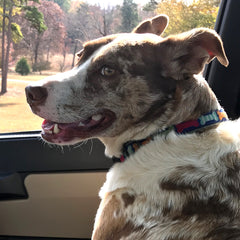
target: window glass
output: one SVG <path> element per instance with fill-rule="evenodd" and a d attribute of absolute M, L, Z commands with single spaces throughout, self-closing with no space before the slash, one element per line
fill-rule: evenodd
<path fill-rule="evenodd" d="M 4 87 L 5 80 L 2 78 L 0 88 L 0 133 L 17 132 L 21 131 L 38 130 L 41 126 L 42 119 L 32 113 L 26 102 L 25 93 L 24 88 L 32 81 L 36 81 L 50 75 L 71 69 L 74 65 L 76 52 L 81 49 L 83 42 L 94 38 L 101 37 L 118 32 L 130 32 L 140 21 L 152 16 L 163 13 L 169 15 L 170 23 L 163 36 L 183 32 L 198 27 L 203 27 L 214 28 L 217 13 L 220 0 L 141 0 L 120 0 L 116 1 L 88 0 L 68 0 L 58 1 L 40 0 L 38 4 L 33 1 L 28 1 L 28 8 L 24 7 L 19 7 L 19 4 L 26 4 L 19 0 L 13 1 L 8 0 L 0 2 L 0 22 L 1 40 L 0 61 L 2 68 L 2 76 L 8 70 L 7 81 L 7 88 Z"/>
<path fill-rule="evenodd" d="M 31 112 L 30 108 L 26 102 L 25 92 L 25 88 L 32 80 L 36 81 L 44 77 L 43 76 L 30 74 L 29 76 L 22 76 L 11 72 L 8 74 L 7 87 L 7 93 L 0 95 L 0 133 L 15 132 L 22 131 L 35 130 L 40 129 L 41 125 L 42 119 Z"/>

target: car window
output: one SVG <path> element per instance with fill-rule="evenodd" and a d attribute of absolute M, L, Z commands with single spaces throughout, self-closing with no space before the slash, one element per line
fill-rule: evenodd
<path fill-rule="evenodd" d="M 37 130 L 41 128 L 42 119 L 32 113 L 26 102 L 25 93 L 24 89 L 30 82 L 40 80 L 47 76 L 68 70 L 75 66 L 76 59 L 75 58 L 76 52 L 81 49 L 83 42 L 95 38 L 118 32 L 129 32 L 142 20 L 157 14 L 167 14 L 170 19 L 170 23 L 163 36 L 181 32 L 198 27 L 206 27 L 213 28 L 216 20 L 220 0 L 182 0 L 147 1 L 137 0 L 109 1 L 85 0 L 87 1 L 74 0 L 54 1 L 42 0 L 37 3 L 33 1 L 28 1 L 28 7 L 19 6 L 23 1 L 15 1 L 13 5 L 8 3 L 12 2 L 7 0 L 0 4 L 1 36 L 2 47 L 1 61 L 2 75 L 0 101 L 0 133 L 6 133 Z M 6 80 L 3 74 L 8 73 Z M 8 17 L 4 18 L 4 12 Z M 11 24 L 10 30 L 7 26 Z"/>

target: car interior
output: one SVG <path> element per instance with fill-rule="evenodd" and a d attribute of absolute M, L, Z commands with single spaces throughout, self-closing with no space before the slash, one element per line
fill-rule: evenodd
<path fill-rule="evenodd" d="M 100 201 L 98 193 L 105 179 L 106 173 L 113 163 L 111 159 L 104 156 L 104 145 L 97 140 L 90 140 L 79 145 L 70 147 L 54 147 L 43 143 L 40 139 L 40 131 L 30 131 L 32 132 L 8 133 L 0 134 L 0 240 L 31 239 L 90 239 L 96 212 Z M 222 0 L 220 6 L 215 28 L 223 40 L 226 53 L 230 64 L 226 69 L 215 60 L 207 66 L 204 72 L 205 77 L 231 119 L 237 119 L 240 115 L 240 79 L 238 75 L 240 50 L 240 16 L 239 12 L 240 6 L 240 1 L 232 0 Z"/>

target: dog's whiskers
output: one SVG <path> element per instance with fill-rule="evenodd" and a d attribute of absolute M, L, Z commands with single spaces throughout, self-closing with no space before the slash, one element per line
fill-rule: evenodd
<path fill-rule="evenodd" d="M 93 141 L 92 138 L 90 142 L 91 142 L 90 148 L 89 155 L 91 155 L 93 148 Z"/>
<path fill-rule="evenodd" d="M 84 141 L 78 143 L 73 146 L 74 149 L 79 148 L 83 147 L 82 146 L 82 145 L 87 144 L 88 140 L 88 139 Z"/>

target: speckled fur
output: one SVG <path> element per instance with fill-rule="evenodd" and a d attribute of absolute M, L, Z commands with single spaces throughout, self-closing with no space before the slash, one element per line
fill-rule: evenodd
<path fill-rule="evenodd" d="M 65 74 L 56 76 L 37 84 L 46 88 L 49 93 L 46 101 L 35 109 L 36 114 L 56 122 L 73 122 L 96 114 L 99 108 L 109 109 L 116 114 L 116 119 L 111 126 L 96 135 L 105 145 L 107 157 L 120 157 L 123 142 L 145 138 L 156 131 L 181 122 L 200 117 L 201 115 L 220 108 L 219 104 L 214 94 L 201 74 L 204 65 L 216 57 L 221 64 L 227 67 L 228 61 L 224 51 L 222 41 L 215 31 L 204 28 L 197 29 L 164 39 L 159 36 L 167 25 L 168 20 L 167 16 L 158 16 L 140 23 L 130 34 L 117 34 L 87 42 L 80 53 L 78 66 Z M 96 217 L 92 240 L 240 240 L 240 120 L 221 123 L 194 133 L 183 135 L 177 135 L 172 131 L 166 136 L 159 136 L 141 148 L 122 163 L 115 164 L 108 173 L 106 181 L 100 192 L 101 202 Z M 117 73 L 107 78 L 100 75 L 99 70 L 103 66 L 110 66 Z M 85 140 L 77 137 L 73 143 Z"/>

